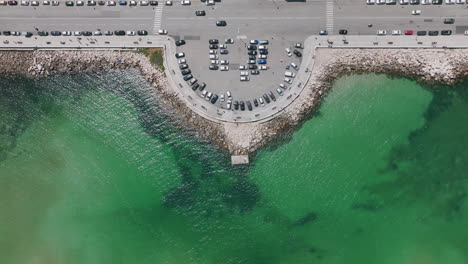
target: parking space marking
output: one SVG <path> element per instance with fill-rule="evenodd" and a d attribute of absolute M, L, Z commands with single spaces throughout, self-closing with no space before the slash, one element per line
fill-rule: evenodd
<path fill-rule="evenodd" d="M 329 34 L 333 34 L 334 24 L 333 26 L 334 21 L 334 17 L 333 19 L 334 13 L 334 4 L 333 0 L 327 0 L 326 5 L 326 28 Z"/>
<path fill-rule="evenodd" d="M 163 8 L 165 6 L 161 4 L 161 5 L 156 6 L 155 11 L 154 20 L 153 29 L 153 33 L 156 34 L 157 34 L 159 29 L 161 29 L 162 22 L 162 18 Z"/>

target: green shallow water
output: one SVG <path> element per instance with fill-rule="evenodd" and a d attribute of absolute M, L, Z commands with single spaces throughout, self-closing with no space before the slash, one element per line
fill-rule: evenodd
<path fill-rule="evenodd" d="M 123 263 L 253 263 L 374 263 L 403 264 L 468 263 L 468 211 L 466 203 L 468 171 L 468 91 L 465 86 L 424 88 L 412 81 L 380 75 L 360 75 L 344 77 L 338 80 L 317 114 L 279 144 L 260 151 L 250 166 L 231 168 L 227 155 L 186 135 L 169 121 L 170 111 L 159 106 L 157 100 L 150 96 L 151 89 L 135 71 L 88 76 L 59 76 L 42 80 L 0 79 L 0 263 L 66 264 Z"/>

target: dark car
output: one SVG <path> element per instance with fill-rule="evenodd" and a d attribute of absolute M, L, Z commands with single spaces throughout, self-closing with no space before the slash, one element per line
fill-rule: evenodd
<path fill-rule="evenodd" d="M 183 77 L 184 81 L 187 81 L 193 78 L 194 77 L 190 74 L 186 75 Z"/>
<path fill-rule="evenodd" d="M 179 46 L 187 44 L 186 43 L 186 41 L 184 40 L 178 40 L 175 42 L 176 46 Z"/>
<path fill-rule="evenodd" d="M 226 26 L 227 25 L 226 21 L 222 20 L 218 20 L 220 21 L 216 21 L 216 26 Z"/>
<path fill-rule="evenodd" d="M 74 6 L 74 2 L 72 1 L 66 1 L 65 4 L 67 6 Z"/>
<path fill-rule="evenodd" d="M 188 65 L 186 64 L 181 64 L 179 67 L 180 70 L 183 70 L 188 68 Z"/>
<path fill-rule="evenodd" d="M 215 104 L 218 99 L 218 95 L 216 94 L 214 94 L 210 101 L 211 101 L 212 104 Z"/>
<path fill-rule="evenodd" d="M 257 99 L 254 99 L 253 102 L 256 108 L 257 107 L 259 106 L 258 101 Z"/>
<path fill-rule="evenodd" d="M 249 111 L 252 111 L 253 107 L 252 109 L 252 105 L 250 101 L 246 101 L 247 107 Z"/>
<path fill-rule="evenodd" d="M 202 10 L 200 11 L 196 11 L 195 14 L 197 16 L 205 16 L 206 14 L 206 12 Z"/>
<path fill-rule="evenodd" d="M 238 101 L 234 101 L 234 108 L 235 110 L 239 110 L 239 102 Z"/>
<path fill-rule="evenodd" d="M 302 57 L 302 53 L 300 51 L 296 50 L 294 50 L 293 53 L 298 57 Z"/>
<path fill-rule="evenodd" d="M 16 1 L 8 1 L 8 5 L 16 5 L 19 3 Z"/>
<path fill-rule="evenodd" d="M 137 34 L 141 36 L 145 36 L 148 35 L 148 31 L 144 30 L 139 30 L 138 29 Z"/>
<path fill-rule="evenodd" d="M 83 36 L 92 36 L 93 35 L 92 32 L 88 31 L 84 31 L 82 32 Z"/>
<path fill-rule="evenodd" d="M 268 94 L 274 102 L 275 100 L 276 102 L 276 97 L 274 95 L 270 90 L 268 93 Z"/>
<path fill-rule="evenodd" d="M 50 34 L 48 32 L 44 31 L 38 31 L 38 35 L 41 36 L 47 36 Z"/>
<path fill-rule="evenodd" d="M 52 31 L 51 34 L 53 36 L 61 36 L 61 32 L 59 31 Z"/>
<path fill-rule="evenodd" d="M 90 6 L 95 6 L 96 4 L 96 2 L 94 1 L 87 1 L 87 5 Z"/>
<path fill-rule="evenodd" d="M 444 19 L 443 23 L 446 24 L 454 24 L 455 20 L 456 19 L 451 18 L 448 18 Z"/>
<path fill-rule="evenodd" d="M 257 46 L 255 45 L 248 45 L 247 48 L 249 50 L 257 50 Z"/>
<path fill-rule="evenodd" d="M 3 35 L 8 36 L 12 35 L 11 34 L 11 32 L 9 31 L 3 31 Z"/>
<path fill-rule="evenodd" d="M 158 1 L 149 1 L 149 4 L 152 6 L 158 6 Z"/>
<path fill-rule="evenodd" d="M 191 88 L 192 88 L 193 91 L 196 91 L 199 87 L 200 85 L 198 83 L 194 83 L 196 84 L 193 84 Z"/>
<path fill-rule="evenodd" d="M 259 53 L 263 55 L 268 55 L 268 50 L 260 50 Z"/>
<path fill-rule="evenodd" d="M 432 0 L 432 4 L 435 5 L 441 5 L 443 1 L 441 0 Z"/>
<path fill-rule="evenodd" d="M 420 36 L 426 36 L 427 35 L 427 31 L 417 31 L 417 35 Z"/>
<path fill-rule="evenodd" d="M 260 73 L 260 71 L 258 70 L 251 70 L 251 74 L 254 75 L 259 75 Z"/>
<path fill-rule="evenodd" d="M 118 36 L 124 36 L 125 35 L 125 31 L 121 30 L 116 30 L 118 31 L 114 31 L 114 34 Z"/>
<path fill-rule="evenodd" d="M 429 31 L 428 34 L 430 36 L 438 36 L 439 32 L 437 31 Z"/>
<path fill-rule="evenodd" d="M 209 49 L 218 49 L 218 45 L 216 44 L 210 44 L 209 47 Z"/>
<path fill-rule="evenodd" d="M 256 56 L 252 55 L 250 55 L 249 58 L 249 60 L 256 60 Z"/>
<path fill-rule="evenodd" d="M 248 68 L 251 70 L 254 70 L 258 68 L 257 65 L 252 64 L 251 66 L 250 64 Z"/>
<path fill-rule="evenodd" d="M 33 33 L 31 32 L 27 32 L 25 36 L 25 37 L 29 38 L 33 36 Z"/>
<path fill-rule="evenodd" d="M 216 65 L 210 65 L 209 68 L 211 70 L 217 70 L 220 68 Z"/>
<path fill-rule="evenodd" d="M 248 53 L 248 55 L 257 55 L 257 51 L 253 50 L 249 50 Z"/>
<path fill-rule="evenodd" d="M 412 5 L 416 5 L 420 4 L 420 0 L 410 0 L 410 4 Z"/>
<path fill-rule="evenodd" d="M 264 94 L 263 97 L 266 102 L 266 103 L 270 103 L 271 102 L 268 96 L 266 95 L 268 94 Z"/>
<path fill-rule="evenodd" d="M 219 43 L 218 39 L 210 39 L 209 42 L 209 44 L 219 44 Z"/>
<path fill-rule="evenodd" d="M 190 74 L 191 74 L 191 70 L 190 69 L 186 69 L 181 71 L 182 75 L 185 75 L 183 76 Z"/>
<path fill-rule="evenodd" d="M 442 30 L 441 33 L 441 35 L 451 35 L 452 34 L 452 30 Z"/>
<path fill-rule="evenodd" d="M 199 86 L 199 90 L 202 91 L 205 89 L 206 85 L 205 83 L 201 83 Z"/>
<path fill-rule="evenodd" d="M 341 29 L 340 31 L 339 29 L 339 34 L 342 35 L 347 35 L 348 31 L 345 29 Z"/>
<path fill-rule="evenodd" d="M 117 3 L 120 5 L 127 5 L 127 1 L 122 0 Z"/>
<path fill-rule="evenodd" d="M 104 1 L 98 1 L 98 5 L 103 6 L 107 3 Z"/>
<path fill-rule="evenodd" d="M 245 105 L 243 101 L 240 101 L 240 110 L 243 111 L 245 110 Z"/>
<path fill-rule="evenodd" d="M 227 55 L 225 54 L 229 54 L 228 50 L 224 49 L 220 51 L 220 54 Z"/>

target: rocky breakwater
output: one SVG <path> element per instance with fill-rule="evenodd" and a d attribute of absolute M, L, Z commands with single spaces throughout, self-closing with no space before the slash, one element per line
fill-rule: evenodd
<path fill-rule="evenodd" d="M 468 76 L 468 51 L 463 49 L 340 49 L 318 48 L 315 53 L 313 65 L 304 65 L 300 67 L 309 67 L 312 71 L 308 82 L 292 103 L 273 119 L 262 123 L 254 124 L 246 124 L 244 129 L 251 131 L 249 138 L 249 145 L 243 147 L 243 151 L 252 152 L 278 138 L 284 138 L 292 133 L 301 123 L 311 116 L 323 97 L 330 89 L 336 79 L 345 74 L 380 73 L 401 76 L 416 80 L 422 83 L 434 83 L 452 85 Z"/>
<path fill-rule="evenodd" d="M 67 74 L 96 73 L 109 70 L 137 68 L 154 89 L 154 96 L 162 103 L 162 107 L 166 109 L 175 124 L 195 135 L 203 140 L 208 140 L 224 149 L 228 149 L 227 141 L 225 139 L 224 130 L 221 124 L 210 121 L 204 118 L 192 111 L 181 97 L 177 89 L 171 86 L 168 81 L 164 72 L 155 67 L 145 55 L 131 51 L 120 52 L 116 51 L 39 51 L 9 52 L 0 52 L 0 72 L 4 75 L 10 75 L 23 74 L 34 78 L 58 74 Z"/>

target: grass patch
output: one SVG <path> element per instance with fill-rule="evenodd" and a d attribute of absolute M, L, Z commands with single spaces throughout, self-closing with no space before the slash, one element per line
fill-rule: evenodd
<path fill-rule="evenodd" d="M 138 53 L 140 53 L 144 55 L 150 59 L 151 64 L 152 64 L 162 71 L 164 72 L 165 69 L 163 61 L 164 61 L 163 54 L 163 50 L 160 48 L 141 48 L 143 49 L 138 49 Z"/>

